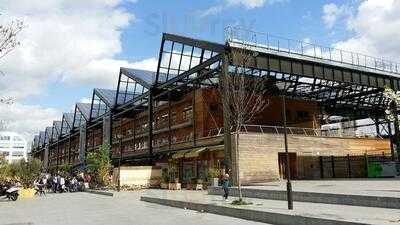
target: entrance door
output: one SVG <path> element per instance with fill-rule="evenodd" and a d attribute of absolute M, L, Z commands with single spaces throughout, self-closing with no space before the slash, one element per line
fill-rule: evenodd
<path fill-rule="evenodd" d="M 297 154 L 292 152 L 289 152 L 289 157 L 290 175 L 291 179 L 296 179 L 297 177 Z M 280 178 L 285 179 L 286 179 L 286 153 L 284 152 L 279 152 L 278 155 L 279 170 Z"/>

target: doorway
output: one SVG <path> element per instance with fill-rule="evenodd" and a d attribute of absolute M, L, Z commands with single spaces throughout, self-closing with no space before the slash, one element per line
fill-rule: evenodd
<path fill-rule="evenodd" d="M 289 152 L 289 157 L 290 175 L 291 179 L 296 179 L 297 177 L 297 154 L 292 152 Z M 279 152 L 278 155 L 279 173 L 280 178 L 282 179 L 286 179 L 286 153 L 284 152 Z"/>

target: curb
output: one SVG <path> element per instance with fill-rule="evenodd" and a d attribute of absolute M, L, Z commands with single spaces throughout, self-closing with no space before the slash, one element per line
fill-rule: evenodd
<path fill-rule="evenodd" d="M 353 206 L 374 207 L 381 208 L 400 209 L 400 198 L 392 197 L 385 197 L 371 196 L 357 195 L 335 194 L 328 193 L 308 192 L 293 192 L 293 201 L 306 202 L 319 203 L 330 204 L 349 205 Z M 243 188 L 242 193 L 244 197 L 253 198 L 276 200 L 281 200 L 286 201 L 286 191 L 274 190 L 268 190 L 247 188 Z M 222 195 L 223 193 L 222 188 L 216 187 L 209 187 L 208 194 L 213 195 Z M 230 188 L 230 195 L 234 196 L 238 196 L 238 192 L 237 188 Z"/>
<path fill-rule="evenodd" d="M 84 192 L 88 193 L 101 195 L 106 196 L 113 197 L 114 195 L 113 193 L 105 191 L 96 190 L 90 189 L 86 189 Z"/>
<path fill-rule="evenodd" d="M 146 202 L 169 206 L 173 207 L 182 208 L 210 213 L 220 215 L 233 217 L 247 220 L 266 223 L 280 225 L 318 225 L 322 224 L 327 225 L 360 225 L 366 223 L 360 223 L 345 221 L 334 220 L 319 218 L 285 214 L 246 209 L 228 207 L 209 204 L 197 203 L 180 201 L 174 200 L 149 197 L 142 196 L 139 200 Z"/>

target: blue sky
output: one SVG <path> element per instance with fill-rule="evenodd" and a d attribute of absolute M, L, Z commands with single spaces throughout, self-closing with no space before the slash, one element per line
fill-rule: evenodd
<path fill-rule="evenodd" d="M 10 129 L 24 134 L 28 136 L 51 124 L 53 120 L 60 119 L 62 112 L 71 110 L 76 102 L 90 99 L 94 87 L 112 88 L 116 85 L 119 66 L 155 70 L 162 33 L 167 32 L 223 43 L 225 27 L 231 25 L 280 36 L 363 53 L 397 60 L 400 55 L 400 30 L 398 26 L 400 22 L 400 1 L 396 0 L 215 0 L 190 1 L 186 0 L 153 1 L 147 0 L 66 0 L 38 1 L 32 4 L 24 0 L 0 0 L 0 23 L 6 24 L 15 19 L 22 19 L 26 26 L 19 36 L 21 45 L 5 58 L 0 60 L 0 69 L 7 75 L 0 80 L 0 96 L 10 96 L 16 99 L 16 104 L 9 106 L 0 106 L 0 119 L 9 121 Z"/>
<path fill-rule="evenodd" d="M 195 16 L 207 9 L 223 2 L 214 0 L 198 1 L 171 0 L 173 1 L 142 1 L 122 3 L 119 7 L 135 15 L 135 22 L 123 29 L 121 38 L 122 50 L 115 58 L 125 60 L 140 60 L 157 56 L 159 49 L 162 32 L 176 33 L 191 37 L 223 43 L 224 27 L 231 25 L 239 25 L 246 28 L 290 38 L 302 40 L 308 38 L 313 42 L 328 46 L 337 41 L 345 38 L 349 35 L 344 29 L 336 28 L 334 34 L 331 29 L 326 28 L 322 19 L 323 13 L 322 9 L 325 4 L 334 3 L 340 5 L 349 1 L 321 1 L 317 0 L 309 1 L 305 0 L 299 1 L 289 0 L 252 9 L 244 9 L 242 5 L 229 7 L 217 14 L 199 18 Z M 61 109 L 65 111 L 69 110 L 74 103 L 84 97 L 89 97 L 94 86 L 89 84 L 83 85 L 65 84 L 57 80 L 50 82 L 48 90 L 44 95 L 32 96 L 24 99 L 24 103 L 32 103 L 39 104 L 45 107 L 52 107 Z"/>

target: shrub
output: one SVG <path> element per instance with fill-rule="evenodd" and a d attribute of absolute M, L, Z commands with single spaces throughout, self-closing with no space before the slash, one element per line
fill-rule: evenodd
<path fill-rule="evenodd" d="M 109 186 L 111 183 L 109 176 L 111 169 L 110 150 L 110 146 L 106 144 L 102 144 L 104 145 L 101 145 L 98 151 L 88 153 L 86 158 L 86 162 L 88 170 L 89 173 L 93 175 L 94 180 L 98 185 L 103 186 Z"/>
<path fill-rule="evenodd" d="M 70 173 L 71 169 L 72 169 L 72 165 L 69 163 L 65 163 L 61 165 L 60 165 L 59 169 L 63 174 L 67 174 Z"/>

